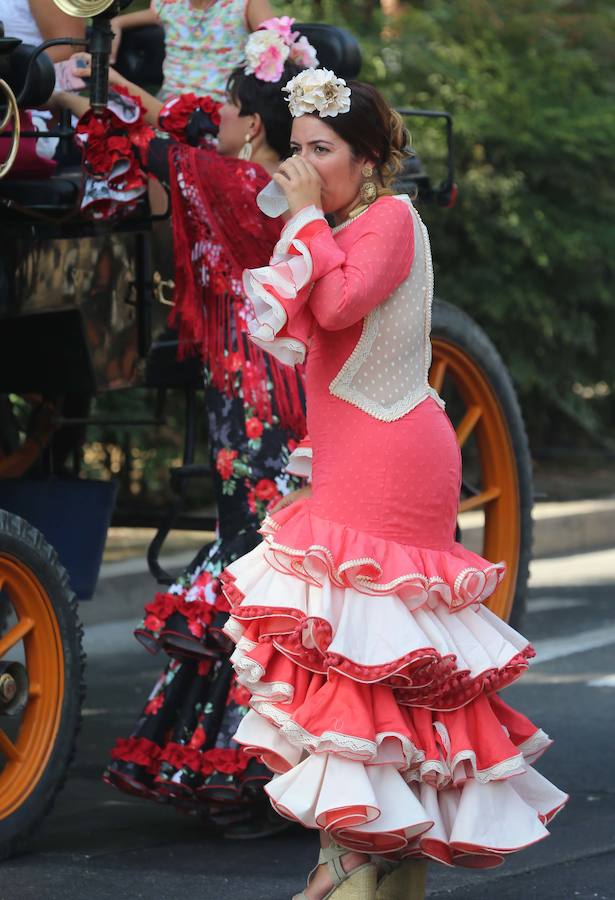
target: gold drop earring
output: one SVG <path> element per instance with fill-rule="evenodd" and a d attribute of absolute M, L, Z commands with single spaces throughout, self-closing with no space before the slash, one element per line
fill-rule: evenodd
<path fill-rule="evenodd" d="M 250 134 L 246 134 L 244 143 L 241 149 L 240 149 L 238 157 L 242 160 L 247 161 L 251 159 L 253 150 L 251 140 L 252 142 L 252 137 Z"/>
<path fill-rule="evenodd" d="M 373 164 L 367 163 L 362 168 L 361 173 L 364 179 L 366 179 L 362 184 L 360 190 L 360 196 L 363 203 L 370 204 L 378 197 L 378 189 L 376 183 L 372 179 L 374 171 Z"/>

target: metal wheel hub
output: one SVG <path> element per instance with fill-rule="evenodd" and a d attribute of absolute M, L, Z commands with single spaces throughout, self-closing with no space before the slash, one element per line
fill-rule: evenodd
<path fill-rule="evenodd" d="M 22 712 L 27 704 L 28 698 L 29 681 L 26 668 L 20 662 L 0 662 L 0 716 L 15 716 Z"/>

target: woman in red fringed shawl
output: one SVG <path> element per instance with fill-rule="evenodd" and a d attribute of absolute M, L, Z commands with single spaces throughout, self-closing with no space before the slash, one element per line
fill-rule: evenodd
<path fill-rule="evenodd" d="M 210 809 L 217 821 L 232 822 L 235 814 L 251 818 L 233 826 L 243 836 L 270 833 L 283 825 L 266 802 L 262 789 L 270 776 L 260 764 L 247 758 L 231 739 L 247 707 L 247 692 L 233 681 L 222 627 L 228 615 L 218 587 L 218 575 L 231 562 L 259 543 L 257 528 L 268 507 L 300 483 L 286 468 L 292 451 L 305 432 L 302 382 L 290 368 L 276 364 L 245 338 L 246 301 L 241 284 L 242 269 L 267 261 L 284 223 L 263 217 L 254 200 L 288 152 L 291 118 L 280 88 L 300 69 L 291 60 L 310 62 L 304 39 L 291 31 L 292 20 L 271 20 L 265 40 L 258 31 L 246 46 L 247 67 L 235 70 L 228 83 L 228 102 L 222 106 L 190 94 L 162 104 L 113 72 L 112 82 L 122 95 L 138 98 L 142 115 L 133 125 L 133 157 L 126 168 L 137 178 L 135 159 L 171 186 L 175 271 L 174 307 L 170 323 L 178 330 L 183 354 L 198 351 L 204 363 L 211 458 L 218 504 L 219 538 L 202 550 L 188 571 L 165 593 L 159 593 L 149 605 L 137 636 L 153 653 L 161 647 L 173 658 L 156 683 L 130 737 L 117 740 L 105 779 L 120 789 L 192 808 Z M 86 141 L 85 164 L 94 153 L 98 182 L 113 179 L 114 204 L 122 197 L 117 187 L 118 160 L 101 160 L 96 147 Z M 174 140 L 151 139 L 145 130 L 154 117 Z M 219 126 L 217 150 L 200 138 L 213 124 Z M 106 206 L 95 203 L 90 212 L 106 216 Z M 92 136 L 87 113 L 79 130 Z M 97 183 L 90 194 L 95 197 L 105 193 Z M 181 143 L 187 136 L 200 144 L 196 147 Z"/>

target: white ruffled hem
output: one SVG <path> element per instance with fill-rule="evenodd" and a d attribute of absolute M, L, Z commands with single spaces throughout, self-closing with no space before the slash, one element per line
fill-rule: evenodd
<path fill-rule="evenodd" d="M 545 825 L 566 802 L 568 797 L 531 768 L 511 779 L 484 783 L 474 780 L 442 790 L 426 782 L 408 784 L 393 765 L 364 766 L 361 762 L 328 753 L 317 753 L 308 757 L 287 772 L 276 776 L 266 788 L 274 807 L 280 814 L 311 828 L 319 828 L 330 832 L 339 843 L 353 849 L 406 856 L 423 855 L 448 863 L 458 862 L 456 856 L 477 857 L 474 861 L 466 859 L 466 865 L 498 865 L 503 855 L 533 844 L 548 835 Z"/>

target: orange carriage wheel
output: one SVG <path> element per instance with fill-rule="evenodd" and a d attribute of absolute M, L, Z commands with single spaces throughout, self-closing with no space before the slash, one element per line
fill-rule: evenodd
<path fill-rule="evenodd" d="M 48 810 L 64 780 L 74 749 L 80 718 L 83 676 L 83 662 L 81 648 L 81 628 L 76 617 L 75 600 L 68 586 L 68 579 L 54 552 L 42 535 L 18 517 L 0 511 L 0 860 L 17 851 Z"/>
<path fill-rule="evenodd" d="M 472 535 L 469 547 L 492 561 L 504 560 L 508 567 L 507 576 L 487 604 L 497 615 L 518 625 L 524 612 L 532 538 L 532 479 L 530 454 L 520 409 L 510 377 L 499 355 L 485 333 L 462 310 L 438 300 L 434 305 L 432 325 L 433 357 L 429 381 L 442 395 L 455 428 L 463 459 L 463 478 L 460 502 L 460 539 L 464 543 L 464 527 Z"/>

